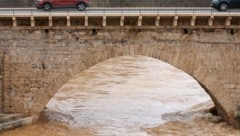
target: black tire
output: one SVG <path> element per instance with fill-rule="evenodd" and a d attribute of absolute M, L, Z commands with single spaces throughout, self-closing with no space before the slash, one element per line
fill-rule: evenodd
<path fill-rule="evenodd" d="M 86 4 L 82 3 L 78 3 L 80 4 L 77 4 L 77 9 L 80 11 L 84 11 L 86 8 Z"/>
<path fill-rule="evenodd" d="M 43 6 L 43 10 L 45 11 L 49 11 L 53 8 L 52 7 L 50 3 L 45 3 Z"/>
<path fill-rule="evenodd" d="M 227 3 L 221 3 L 219 6 L 219 10 L 222 11 L 227 11 L 229 7 Z"/>

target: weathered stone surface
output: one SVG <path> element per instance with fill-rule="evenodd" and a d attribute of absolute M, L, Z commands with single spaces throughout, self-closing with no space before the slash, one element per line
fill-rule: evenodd
<path fill-rule="evenodd" d="M 33 115 L 37 115 L 44 107 L 58 89 L 71 78 L 81 71 L 87 68 L 110 58 L 126 55 L 142 55 L 160 59 L 186 72 L 195 78 L 204 87 L 215 103 L 217 109 L 221 116 L 227 121 L 232 124 L 237 124 L 236 114 L 237 110 L 240 105 L 240 77 L 239 73 L 240 67 L 240 46 L 239 31 L 232 35 L 228 30 L 222 29 L 216 29 L 213 31 L 207 31 L 207 29 L 191 29 L 192 33 L 184 34 L 181 29 L 174 29 L 138 30 L 133 29 L 103 30 L 99 30 L 93 35 L 91 30 L 49 30 L 49 32 L 42 30 L 1 30 L 0 41 L 0 59 L 2 59 L 0 70 L 3 77 L 3 88 L 1 92 L 4 96 L 2 109 L 6 112 L 24 112 Z"/>
<path fill-rule="evenodd" d="M 33 120 L 33 118 L 31 117 L 26 117 L 26 115 L 22 114 L 0 114 L 0 132 L 2 132 L 12 129 L 28 125 L 32 124 Z"/>

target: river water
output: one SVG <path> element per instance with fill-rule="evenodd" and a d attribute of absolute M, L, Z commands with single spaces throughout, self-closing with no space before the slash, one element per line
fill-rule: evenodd
<path fill-rule="evenodd" d="M 39 123 L 3 133 L 2 136 L 153 136 L 157 135 L 170 136 L 209 136 L 224 136 L 229 135 L 236 136 L 240 136 L 240 130 L 235 129 L 220 120 L 222 119 L 210 114 L 208 109 L 214 106 L 209 96 L 192 77 L 180 70 L 175 68 L 170 65 L 158 60 L 152 58 L 141 56 L 125 56 L 107 60 L 107 61 L 96 65 L 78 74 L 61 88 L 49 102 L 45 110 L 42 115 L 42 119 Z"/>

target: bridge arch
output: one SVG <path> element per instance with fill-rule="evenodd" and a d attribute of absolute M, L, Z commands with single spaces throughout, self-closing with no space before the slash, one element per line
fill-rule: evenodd
<path fill-rule="evenodd" d="M 70 57 L 65 63 L 71 63 L 65 67 L 60 69 L 62 63 L 52 65 L 58 60 L 55 57 L 52 62 L 48 62 L 51 57 L 50 57 L 39 64 L 43 70 L 49 70 L 54 69 L 57 73 L 47 72 L 40 76 L 51 78 L 45 82 L 50 84 L 38 90 L 23 91 L 14 95 L 21 97 L 25 93 L 31 93 L 32 96 L 30 100 L 25 99 L 19 103 L 19 99 L 15 99 L 11 96 L 11 92 L 5 93 L 5 97 L 8 97 L 4 110 L 11 112 L 26 112 L 32 115 L 38 115 L 61 86 L 63 85 L 76 74 L 98 63 L 114 57 L 128 55 L 141 55 L 159 59 L 172 65 L 177 68 L 179 68 L 193 77 L 203 86 L 214 102 L 219 113 L 224 119 L 232 124 L 237 124 L 236 118 L 238 114 L 238 108 L 240 104 L 239 83 L 239 76 L 235 74 L 235 70 L 239 70 L 240 50 L 238 45 L 239 41 L 235 38 L 235 43 L 229 43 L 225 41 L 234 38 L 225 31 L 221 30 L 214 32 L 203 31 L 199 30 L 191 34 L 184 35 L 181 30 L 172 29 L 168 30 L 127 30 L 118 31 L 111 30 L 112 32 L 105 30 L 99 31 L 95 36 L 89 36 L 90 31 L 86 29 L 85 38 L 80 45 L 76 43 L 75 32 L 53 31 L 54 36 L 49 36 L 49 41 L 52 38 L 58 39 L 52 45 L 50 41 L 47 45 L 38 44 L 43 48 L 47 48 L 44 52 L 50 53 L 52 51 L 57 53 L 52 55 L 58 57 L 64 54 L 58 54 L 58 50 L 63 50 L 67 52 Z M 32 64 L 34 57 L 39 49 L 24 46 L 22 49 L 18 49 L 17 53 L 14 52 L 15 48 L 9 47 L 10 52 L 5 57 L 4 63 L 7 63 L 15 68 L 18 68 L 19 63 L 26 64 L 24 63 Z M 19 53 L 24 54 L 28 48 L 31 53 L 25 54 L 27 57 L 20 61 L 17 58 Z M 56 46 L 60 44 L 63 46 L 50 51 L 49 52 L 50 46 Z M 28 105 L 23 108 L 19 109 L 18 105 Z M 32 65 L 25 65 L 20 68 L 28 67 L 32 67 Z M 226 35 L 227 38 L 221 40 L 222 35 Z M 61 44 L 62 41 L 65 37 L 65 44 Z M 42 36 L 47 34 L 40 33 L 41 37 Z M 42 54 L 42 56 L 47 56 L 46 54 Z M 73 48 L 69 46 L 77 46 Z M 13 89 L 5 89 L 10 91 Z M 32 101 L 30 105 L 28 104 L 30 101 Z M 8 75 L 5 72 L 5 77 Z M 23 42 L 28 42 L 27 40 Z"/>

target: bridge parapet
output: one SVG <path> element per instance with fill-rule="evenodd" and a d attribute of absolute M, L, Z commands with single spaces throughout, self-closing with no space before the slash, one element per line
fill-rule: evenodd
<path fill-rule="evenodd" d="M 114 26 L 125 27 L 152 27 L 157 28 L 155 27 L 164 28 L 168 27 L 197 28 L 240 28 L 240 12 L 218 12 L 210 8 L 178 8 L 174 9 L 170 8 L 153 8 L 149 9 L 147 8 L 141 9 L 133 8 L 129 9 L 119 8 L 97 9 L 92 8 L 84 12 L 79 12 L 74 10 L 70 11 L 69 10 L 65 10 L 49 12 L 45 12 L 40 10 L 32 9 L 0 9 L 0 27 L 5 28 L 5 27 L 34 29 L 35 28 L 39 29 L 40 28 L 46 29 L 51 28 L 51 29 L 58 28 L 86 28 L 99 27 L 101 28 Z"/>

